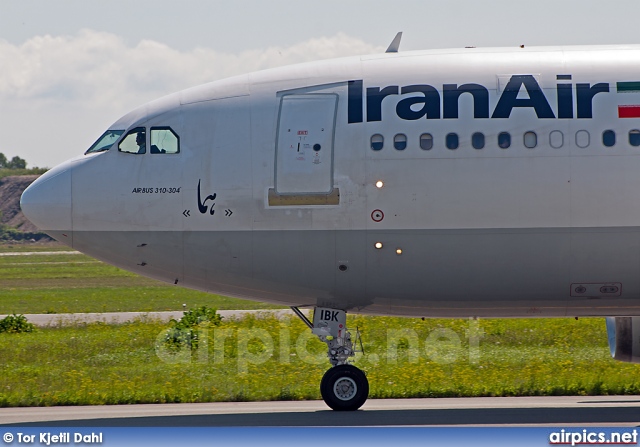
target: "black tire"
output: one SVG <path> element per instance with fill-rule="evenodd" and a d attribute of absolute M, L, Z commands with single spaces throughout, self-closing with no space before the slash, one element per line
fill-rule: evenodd
<path fill-rule="evenodd" d="M 324 375 L 321 382 L 320 389 L 323 399 L 328 406 L 334 410 L 339 411 L 354 411 L 360 408 L 364 404 L 367 399 L 369 391 L 369 386 L 368 381 L 363 371 L 352 365 L 338 365 L 328 370 Z"/>

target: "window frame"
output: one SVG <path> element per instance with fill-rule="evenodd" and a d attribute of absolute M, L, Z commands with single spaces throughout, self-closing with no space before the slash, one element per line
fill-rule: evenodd
<path fill-rule="evenodd" d="M 376 152 L 381 151 L 384 147 L 384 137 L 381 133 L 377 133 L 370 136 L 370 149 Z M 374 143 L 373 139 L 376 137 L 380 137 L 381 141 L 380 142 L 376 142 L 376 144 L 380 144 L 379 148 L 374 147 Z"/>
<path fill-rule="evenodd" d="M 393 141 L 394 149 L 398 151 L 404 151 L 408 146 L 408 140 L 406 134 L 402 133 L 397 133 L 399 134 L 394 135 Z M 400 139 L 404 138 L 404 140 L 403 141 L 399 141 L 397 140 L 399 137 Z M 398 144 L 403 145 L 404 143 L 404 147 L 398 147 Z"/>
<path fill-rule="evenodd" d="M 114 129 L 109 129 L 103 133 L 90 147 L 90 148 L 85 151 L 84 155 L 109 151 L 114 145 L 119 142 L 126 130 Z M 106 138 L 107 134 L 116 134 L 116 137 L 112 144 L 108 146 L 103 146 L 99 148 L 95 148 Z"/>
<path fill-rule="evenodd" d="M 126 154 L 143 155 L 147 153 L 147 136 L 146 127 L 140 126 L 131 129 L 125 133 L 124 137 L 122 137 L 118 143 L 118 152 Z M 131 135 L 140 133 L 141 132 L 145 133 L 145 152 L 135 152 L 125 151 L 121 149 L 122 143 Z"/>
<path fill-rule="evenodd" d="M 486 142 L 486 138 L 483 132 L 474 132 L 471 137 L 471 144 L 473 148 L 477 150 L 481 150 L 485 148 Z M 476 138 L 481 138 L 481 144 L 477 146 L 476 145 Z"/>
<path fill-rule="evenodd" d="M 537 147 L 538 145 L 538 136 L 536 132 L 531 130 L 530 131 L 526 131 L 523 135 L 523 144 L 525 148 L 529 149 L 533 149 Z M 534 138 L 533 145 L 528 145 L 527 142 L 527 138 L 528 136 L 532 136 Z"/>
<path fill-rule="evenodd" d="M 420 138 L 419 143 L 421 149 L 427 151 L 433 149 L 434 143 L 434 139 L 432 134 L 427 132 L 426 133 L 422 133 L 419 138 Z M 425 148 L 423 145 L 423 136 L 424 138 L 425 136 L 424 141 L 429 141 L 430 144 Z"/>
<path fill-rule="evenodd" d="M 460 145 L 460 141 L 459 136 L 456 132 L 449 132 L 445 137 L 445 146 L 450 150 L 456 150 L 458 149 Z M 449 144 L 449 139 L 451 138 L 455 138 L 455 147 L 451 147 Z"/>
<path fill-rule="evenodd" d="M 640 147 L 640 129 L 630 129 L 628 133 L 628 138 L 630 146 L 635 147 Z M 637 140 L 635 145 L 632 141 L 632 134 L 635 138 L 633 139 Z"/>
<path fill-rule="evenodd" d="M 603 146 L 610 148 L 615 146 L 617 141 L 617 137 L 615 131 L 612 129 L 607 129 L 602 132 L 601 139 Z M 613 138 L 613 140 L 611 144 L 607 144 L 607 142 L 605 142 L 605 135 L 609 136 L 610 134 Z"/>
<path fill-rule="evenodd" d="M 580 148 L 583 149 L 588 148 L 590 145 L 590 140 L 591 136 L 589 131 L 585 129 L 581 129 L 575 132 L 575 145 Z M 582 145 L 581 143 L 580 145 L 581 139 L 582 138 L 586 138 L 586 144 Z"/>
<path fill-rule="evenodd" d="M 497 139 L 498 147 L 501 149 L 505 149 L 505 150 L 511 147 L 512 142 L 512 138 L 510 133 L 505 131 L 498 133 Z M 501 136 L 505 136 L 507 139 L 507 144 L 503 146 L 500 141 Z"/>
<path fill-rule="evenodd" d="M 154 126 L 149 128 L 149 153 L 155 155 L 159 154 L 166 155 L 173 155 L 181 153 L 180 136 L 169 126 Z M 171 132 L 176 139 L 177 145 L 177 152 L 151 152 L 152 144 L 151 146 L 152 137 L 152 133 L 155 129 L 156 131 L 161 130 L 167 130 Z"/>
<path fill-rule="evenodd" d="M 554 130 L 549 133 L 549 146 L 553 148 L 554 149 L 559 149 L 563 147 L 564 145 L 564 134 L 562 131 L 558 130 Z M 555 145 L 553 144 L 555 135 L 559 135 L 560 140 L 560 144 L 559 145 Z"/>

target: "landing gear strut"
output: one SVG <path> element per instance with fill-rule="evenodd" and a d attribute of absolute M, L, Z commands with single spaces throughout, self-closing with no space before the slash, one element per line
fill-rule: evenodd
<path fill-rule="evenodd" d="M 320 387 L 321 394 L 326 404 L 335 411 L 354 411 L 361 407 L 367 399 L 369 391 L 368 381 L 362 370 L 348 363 L 349 357 L 355 356 L 351 335 L 346 326 L 346 312 L 342 310 L 323 308 L 314 308 L 314 318 L 312 324 L 297 307 L 292 307 L 293 311 L 312 329 L 313 334 L 317 335 L 328 346 L 328 356 L 332 366 L 323 376 Z"/>

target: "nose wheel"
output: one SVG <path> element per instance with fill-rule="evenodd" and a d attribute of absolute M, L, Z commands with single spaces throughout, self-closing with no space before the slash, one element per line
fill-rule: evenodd
<path fill-rule="evenodd" d="M 369 383 L 363 371 L 348 363 L 349 358 L 355 356 L 355 352 L 349 331 L 346 326 L 346 312 L 340 309 L 314 308 L 313 324 L 296 306 L 291 308 L 320 340 L 326 344 L 328 349 L 328 358 L 333 367 L 324 374 L 320 386 L 321 395 L 328 406 L 337 411 L 355 411 L 365 403 L 369 392 Z"/>
<path fill-rule="evenodd" d="M 320 389 L 323 399 L 328 406 L 334 410 L 339 411 L 355 411 L 363 405 L 368 397 L 369 389 L 368 381 L 363 371 L 352 365 L 345 364 L 338 365 L 328 370 L 324 375 L 321 382 Z"/>

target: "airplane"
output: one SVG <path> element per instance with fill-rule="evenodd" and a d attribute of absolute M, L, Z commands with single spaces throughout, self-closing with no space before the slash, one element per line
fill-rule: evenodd
<path fill-rule="evenodd" d="M 25 215 L 42 230 L 68 246 L 123 269 L 183 287 L 240 298 L 290 306 L 326 345 L 331 366 L 320 383 L 322 398 L 333 410 L 356 411 L 368 398 L 369 386 L 365 373 L 349 363 L 355 344 L 346 323 L 346 312 L 413 317 L 607 317 L 607 334 L 613 358 L 640 363 L 640 45 L 552 47 L 474 48 L 398 52 L 399 34 L 385 53 L 300 64 L 233 77 L 185 90 L 145 104 L 116 121 L 85 153 L 48 171 L 23 192 L 21 203 Z M 313 308 L 312 321 L 299 309 Z"/>

